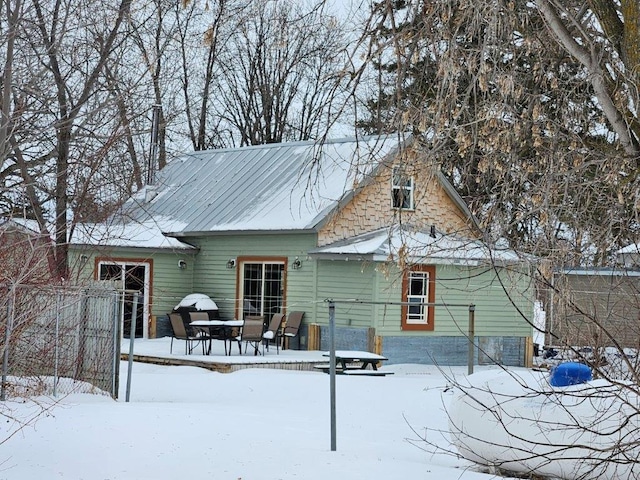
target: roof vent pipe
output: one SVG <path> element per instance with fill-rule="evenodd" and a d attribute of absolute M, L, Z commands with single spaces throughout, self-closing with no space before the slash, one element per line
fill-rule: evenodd
<path fill-rule="evenodd" d="M 161 109 L 161 105 L 155 104 L 153 107 L 152 117 L 151 140 L 150 150 L 147 168 L 147 185 L 152 185 L 154 182 L 158 151 L 158 138 L 159 122 Z"/>

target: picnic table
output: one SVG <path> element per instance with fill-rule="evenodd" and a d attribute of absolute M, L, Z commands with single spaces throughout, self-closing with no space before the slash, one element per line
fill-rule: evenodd
<path fill-rule="evenodd" d="M 379 371 L 377 367 L 380 362 L 388 360 L 385 356 L 365 351 L 337 350 L 335 353 L 335 366 L 337 374 L 356 375 L 381 376 L 393 373 L 385 371 Z M 331 372 L 330 371 L 331 364 L 321 364 L 314 367 L 327 373 Z M 330 357 L 330 352 L 323 353 L 323 357 Z"/>

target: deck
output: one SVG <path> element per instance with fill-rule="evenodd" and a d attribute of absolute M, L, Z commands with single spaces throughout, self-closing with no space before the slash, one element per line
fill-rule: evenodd
<path fill-rule="evenodd" d="M 300 371 L 318 371 L 314 366 L 325 363 L 327 358 L 322 356 L 323 352 L 317 351 L 281 350 L 278 355 L 273 347 L 263 355 L 254 356 L 250 350 L 246 353 L 239 354 L 236 347 L 231 356 L 224 356 L 224 343 L 214 341 L 211 355 L 203 355 L 201 351 L 196 348 L 192 354 L 184 355 L 184 342 L 174 340 L 173 353 L 170 353 L 170 338 L 165 338 L 148 340 L 136 339 L 134 343 L 133 356 L 133 361 L 160 365 L 189 366 L 203 368 L 222 373 L 229 373 L 248 368 L 263 368 Z M 121 360 L 128 361 L 130 344 L 128 339 L 123 339 L 121 346 Z"/>

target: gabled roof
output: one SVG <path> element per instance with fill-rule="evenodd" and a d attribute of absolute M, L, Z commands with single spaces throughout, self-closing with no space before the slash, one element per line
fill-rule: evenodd
<path fill-rule="evenodd" d="M 328 140 L 321 146 L 313 142 L 297 142 L 195 152 L 187 154 L 173 160 L 160 172 L 154 185 L 148 186 L 125 203 L 123 216 L 134 221 L 144 222 L 152 220 L 171 227 L 163 233 L 177 237 L 226 232 L 260 232 L 315 231 L 333 210 L 351 198 L 355 190 L 371 181 L 380 165 L 393 159 L 400 143 L 398 136 L 371 137 Z M 465 213 L 469 210 L 443 177 L 439 176 L 449 194 Z"/>
<path fill-rule="evenodd" d="M 125 215 L 135 221 L 145 221 L 153 218 L 157 221 L 180 223 L 165 233 L 176 237 L 215 232 L 313 230 L 322 220 L 354 186 L 363 181 L 398 145 L 397 137 L 369 137 L 360 139 L 347 139 L 328 141 L 320 147 L 315 142 L 298 142 L 193 152 L 172 160 L 159 174 L 154 185 L 146 187 L 124 205 Z"/>
<path fill-rule="evenodd" d="M 469 239 L 450 234 L 444 234 L 434 229 L 429 232 L 415 231 L 409 228 L 394 227 L 381 229 L 327 245 L 310 251 L 310 255 L 320 258 L 333 259 L 343 259 L 382 261 L 397 261 L 401 258 L 408 263 L 452 264 L 469 266 L 487 264 L 513 264 L 521 261 L 521 257 L 513 250 L 505 248 L 490 248 L 483 242 Z"/>
<path fill-rule="evenodd" d="M 154 184 L 145 187 L 125 202 L 120 212 L 104 225 L 77 225 L 71 244 L 80 244 L 159 248 L 190 248 L 185 239 L 191 236 L 230 233 L 314 232 L 323 226 L 332 212 L 349 202 L 359 190 L 374 181 L 380 168 L 391 163 L 398 154 L 401 144 L 406 148 L 411 140 L 395 135 L 327 140 L 321 145 L 312 141 L 275 144 L 194 152 L 185 154 L 173 160 L 159 172 Z M 471 220 L 475 221 L 464 202 L 440 172 L 436 177 L 452 200 Z"/>

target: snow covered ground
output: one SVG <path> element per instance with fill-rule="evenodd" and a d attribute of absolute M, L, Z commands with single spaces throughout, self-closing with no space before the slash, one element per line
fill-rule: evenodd
<path fill-rule="evenodd" d="M 25 421 L 38 413 L 43 406 L 48 408 L 34 422 L 18 431 L 0 447 L 0 480 L 85 479 L 113 480 L 133 479 L 308 480 L 380 480 L 399 479 L 478 480 L 496 477 L 478 471 L 471 463 L 450 453 L 449 435 L 437 432 L 448 429 L 444 406 L 451 397 L 447 376 L 465 377 L 466 367 L 439 369 L 433 366 L 413 365 L 391 365 L 385 368 L 395 373 L 385 377 L 336 376 L 337 450 L 331 451 L 329 376 L 322 373 L 249 368 L 228 375 L 193 367 L 161 366 L 135 363 L 132 374 L 130 403 L 125 402 L 127 363 L 122 361 L 121 395 L 118 401 L 101 395 L 73 394 L 56 400 L 40 396 L 37 402 L 5 402 L 13 418 L 3 419 L 0 434 L 2 441 L 17 429 L 18 421 Z M 157 342 L 146 345 L 168 352 L 168 345 Z M 284 356 L 295 357 L 295 353 L 285 351 Z M 304 356 L 314 355 L 310 352 L 299 352 Z M 425 436 L 431 445 L 419 440 Z"/>

